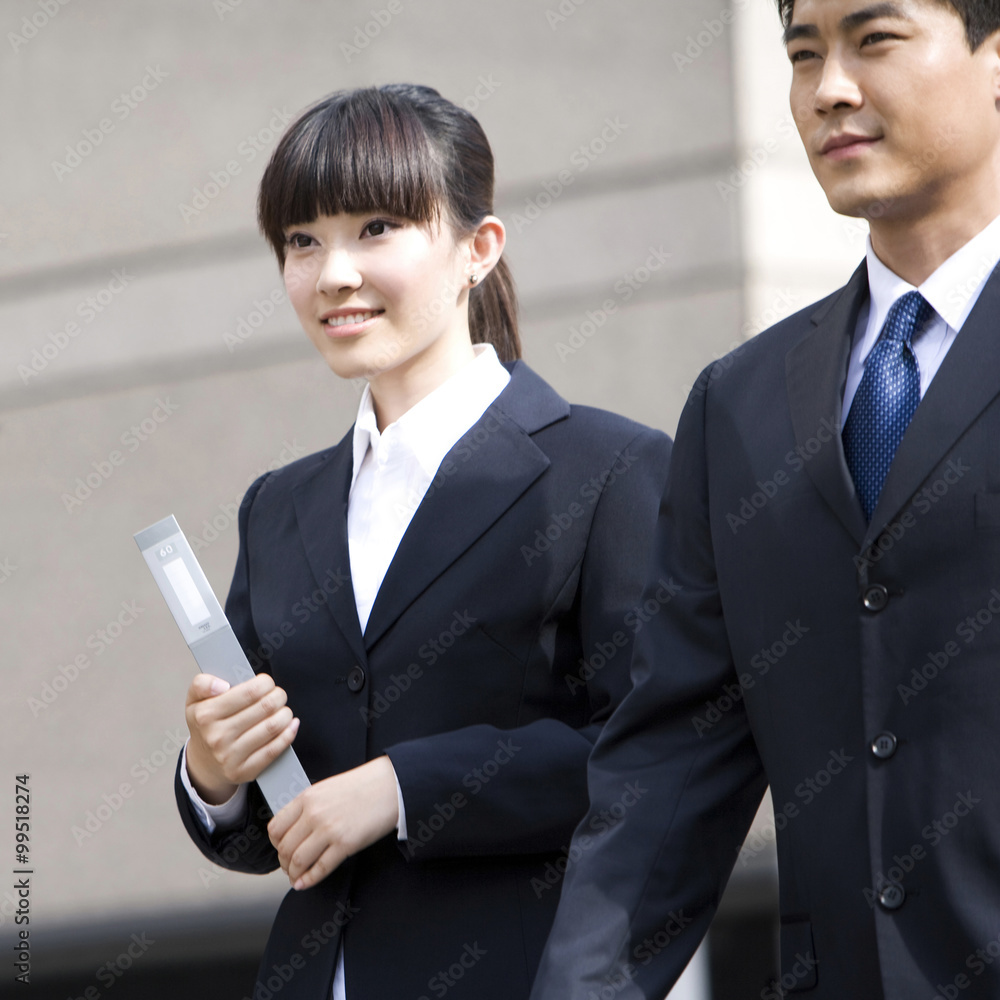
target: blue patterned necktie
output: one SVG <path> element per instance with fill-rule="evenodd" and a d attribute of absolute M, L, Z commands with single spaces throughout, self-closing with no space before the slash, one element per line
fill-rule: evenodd
<path fill-rule="evenodd" d="M 864 372 L 842 432 L 846 459 L 867 519 L 870 521 L 897 448 L 920 401 L 920 378 L 918 364 L 911 346 L 912 335 L 934 314 L 934 310 L 919 292 L 913 291 L 902 296 L 891 308 L 878 341 L 867 359 Z"/>

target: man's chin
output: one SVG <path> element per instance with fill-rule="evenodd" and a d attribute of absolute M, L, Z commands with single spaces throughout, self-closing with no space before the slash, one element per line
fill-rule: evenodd
<path fill-rule="evenodd" d="M 833 211 L 842 216 L 862 219 L 870 222 L 893 216 L 898 203 L 898 196 L 892 193 L 874 188 L 870 189 L 856 189 L 850 190 L 839 187 L 826 191 L 828 202 Z"/>

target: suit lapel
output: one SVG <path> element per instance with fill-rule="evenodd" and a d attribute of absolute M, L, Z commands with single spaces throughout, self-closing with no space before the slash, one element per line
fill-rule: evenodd
<path fill-rule="evenodd" d="M 458 441 L 442 462 L 438 474 L 413 516 L 379 589 L 363 638 L 369 650 L 419 595 L 513 505 L 550 464 L 546 455 L 534 443 L 529 434 L 569 415 L 569 405 L 523 363 L 514 364 L 509 384 L 474 426 Z"/>
<path fill-rule="evenodd" d="M 293 500 L 300 534 L 311 570 L 319 586 L 328 593 L 327 606 L 354 654 L 360 662 L 365 663 L 365 649 L 358 617 L 353 586 L 323 586 L 334 578 L 342 582 L 345 575 L 350 579 L 350 559 L 347 531 L 347 504 L 353 468 L 353 433 L 349 434 L 335 447 L 313 476 L 293 489 Z"/>
<path fill-rule="evenodd" d="M 931 383 L 912 420 L 895 455 L 867 534 L 866 543 L 871 543 L 909 500 L 974 420 L 1000 392 L 1000 339 L 996 317 L 1000 314 L 1000 275 L 994 272 Z"/>
<path fill-rule="evenodd" d="M 863 262 L 840 294 L 811 317 L 817 328 L 792 348 L 786 356 L 786 378 L 791 417 L 796 439 L 808 473 L 817 489 L 860 546 L 867 527 L 845 459 L 840 431 L 843 392 L 852 342 L 860 308 L 868 294 L 867 266 Z M 822 442 L 819 450 L 814 450 L 816 441 Z"/>

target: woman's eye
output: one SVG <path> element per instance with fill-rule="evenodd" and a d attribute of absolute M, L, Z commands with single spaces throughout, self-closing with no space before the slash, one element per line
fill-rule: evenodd
<path fill-rule="evenodd" d="M 363 231 L 364 235 L 373 236 L 378 236 L 382 235 L 391 228 L 391 224 L 387 220 L 378 219 L 373 220 L 366 224 Z"/>
<path fill-rule="evenodd" d="M 311 242 L 311 237 L 307 234 L 299 232 L 290 233 L 286 238 L 286 242 L 289 247 L 297 249 L 302 249 L 308 247 Z"/>

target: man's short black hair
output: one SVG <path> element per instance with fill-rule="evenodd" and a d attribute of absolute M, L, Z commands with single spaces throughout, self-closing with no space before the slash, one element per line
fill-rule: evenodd
<path fill-rule="evenodd" d="M 968 42 L 971 51 L 975 51 L 991 34 L 1000 29 L 1000 0 L 933 0 L 951 7 L 960 16 L 964 23 Z M 795 0 L 776 0 L 783 25 L 787 28 L 791 21 Z"/>

